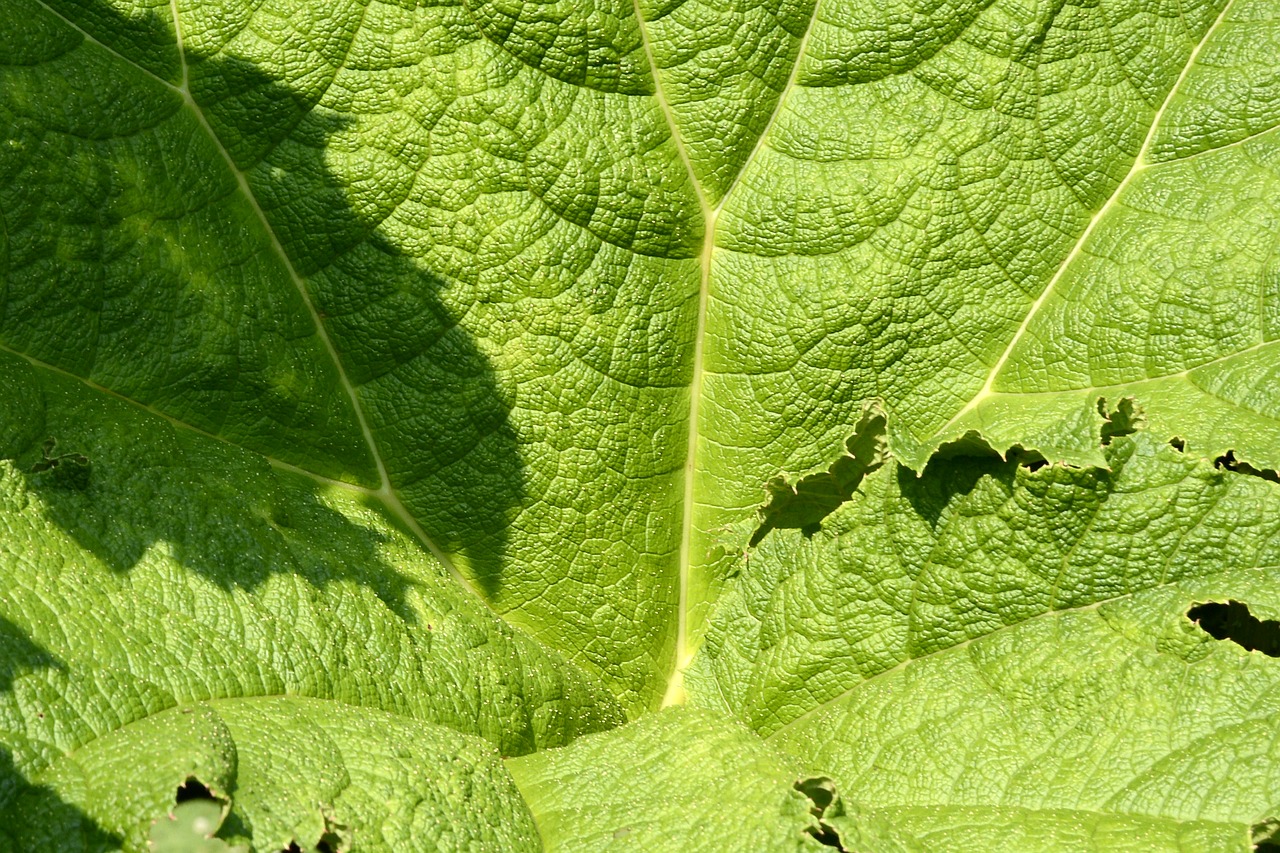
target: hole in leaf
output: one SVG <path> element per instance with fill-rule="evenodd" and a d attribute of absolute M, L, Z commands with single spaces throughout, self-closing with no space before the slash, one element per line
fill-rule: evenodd
<path fill-rule="evenodd" d="M 841 851 L 845 851 L 839 836 L 834 829 L 824 824 L 820 824 L 818 828 L 811 828 L 807 830 L 809 835 L 816 839 L 822 845 Z"/>
<path fill-rule="evenodd" d="M 1185 452 L 1186 443 L 1184 439 L 1175 436 L 1169 440 L 1169 445 L 1179 452 Z"/>
<path fill-rule="evenodd" d="M 1112 438 L 1133 434 L 1145 425 L 1145 414 L 1133 397 L 1124 397 L 1119 400 L 1114 410 L 1108 410 L 1106 397 L 1100 397 L 1097 402 L 1098 413 L 1105 419 L 1101 429 L 1101 445 L 1110 445 Z"/>
<path fill-rule="evenodd" d="M 867 405 L 864 409 L 851 437 L 845 441 L 845 453 L 825 470 L 803 476 L 793 485 L 782 476 L 775 477 L 765 485 L 770 499 L 759 511 L 761 523 L 750 539 L 749 547 L 756 547 L 771 530 L 780 528 L 799 529 L 807 538 L 819 531 L 823 519 L 851 497 L 865 476 L 881 467 L 889 457 L 885 436 L 887 420 L 883 411 L 876 405 Z"/>
<path fill-rule="evenodd" d="M 347 848 L 344 844 L 342 837 L 333 831 L 326 831 L 311 850 L 315 853 L 343 853 Z M 294 838 L 287 847 L 282 849 L 279 853 L 308 853 Z"/>
<path fill-rule="evenodd" d="M 810 811 L 816 817 L 822 817 L 834 801 L 838 798 L 833 781 L 827 777 L 818 776 L 798 778 L 793 787 L 811 801 Z"/>
<path fill-rule="evenodd" d="M 78 453 L 54 454 L 58 441 L 51 437 L 42 444 L 42 460 L 34 464 L 30 469 L 31 474 L 42 475 L 42 479 L 54 486 L 82 491 L 88 487 L 91 473 L 91 463 L 85 455 Z"/>
<path fill-rule="evenodd" d="M 152 822 L 147 849 L 159 853 L 249 853 L 249 845 L 227 842 L 218 834 L 225 829 L 224 821 L 227 816 L 227 801 L 213 792 L 209 787 L 194 777 L 190 777 L 176 788 L 174 804 L 165 815 Z"/>
<path fill-rule="evenodd" d="M 1250 841 L 1255 851 L 1265 851 L 1265 853 L 1277 853 L 1280 849 L 1280 819 L 1272 818 L 1256 824 L 1251 827 L 1250 836 Z"/>
<path fill-rule="evenodd" d="M 818 825 L 807 827 L 806 832 L 822 845 L 847 853 L 836 830 L 823 819 L 827 817 L 837 817 L 844 814 L 844 808 L 832 779 L 824 776 L 798 778 L 792 786 L 810 801 L 810 812 L 818 821 Z"/>
<path fill-rule="evenodd" d="M 1253 616 L 1245 603 L 1230 599 L 1227 603 L 1211 602 L 1193 605 L 1187 612 L 1188 618 L 1217 640 L 1229 640 L 1249 651 L 1257 651 L 1272 657 L 1280 657 L 1280 621 L 1272 620 L 1262 621 Z"/>
<path fill-rule="evenodd" d="M 1214 460 L 1215 467 L 1232 472 L 1260 478 L 1280 485 L 1280 473 L 1273 469 L 1258 469 L 1246 462 L 1237 459 L 1233 450 L 1228 450 L 1226 453 Z"/>
<path fill-rule="evenodd" d="M 217 799 L 212 793 L 209 788 L 195 778 L 188 778 L 183 784 L 178 787 L 175 797 L 175 803 L 181 803 L 192 800 L 201 800 L 205 799 L 212 800 Z"/>

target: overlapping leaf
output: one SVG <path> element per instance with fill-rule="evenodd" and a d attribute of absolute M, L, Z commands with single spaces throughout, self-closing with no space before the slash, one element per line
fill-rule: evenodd
<path fill-rule="evenodd" d="M 380 772 L 388 780 L 433 777 L 458 761 L 507 781 L 495 759 L 563 743 L 622 721 L 622 711 L 596 679 L 501 622 L 464 591 L 374 501 L 268 465 L 258 456 L 171 425 L 154 415 L 4 354 L 0 386 L 15 405 L 0 422 L 6 462 L 0 463 L 0 559 L 5 567 L 4 607 L 0 617 L 0 723 L 7 760 L 29 781 L 15 789 L 11 770 L 0 793 L 0 811 L 16 826 L 18 849 L 45 849 L 32 838 L 76 837 L 68 828 L 105 826 L 136 848 L 149 820 L 161 815 L 188 773 L 236 800 L 242 816 L 264 807 L 280 816 L 325 803 L 333 819 L 353 829 L 426 819 L 404 803 L 387 814 L 365 789 Z M 171 751 L 181 767 L 147 764 L 164 739 L 151 729 L 193 703 L 224 717 L 249 714 L 248 735 L 225 734 L 229 764 L 212 776 L 182 749 L 209 739 L 195 730 Z M 292 812 L 268 805 L 281 788 L 294 788 L 313 774 L 333 783 L 313 796 L 297 795 Z M 395 744 L 426 740 L 436 752 L 400 756 L 414 771 L 396 770 Z M 472 783 L 457 781 L 436 790 L 444 798 Z M 510 808 L 511 791 L 481 809 Z M 63 800 L 85 809 L 67 815 Z"/>
<path fill-rule="evenodd" d="M 961 458 L 934 462 L 923 479 L 904 468 L 887 467 L 808 539 L 795 531 L 774 531 L 751 555 L 732 597 L 723 602 L 703 653 L 687 681 L 694 702 L 738 715 L 775 746 L 832 775 L 840 794 L 919 838 L 924 849 L 1243 849 L 1253 828 L 1280 813 L 1277 789 L 1280 662 L 1253 648 L 1240 628 L 1221 617 L 1217 639 L 1191 620 L 1208 604 L 1234 601 L 1263 623 L 1280 615 L 1280 486 L 1261 477 L 1222 470 L 1140 433 L 1106 447 L 1110 471 Z M 1280 637 L 1275 621 L 1251 629 L 1270 648 Z"/>

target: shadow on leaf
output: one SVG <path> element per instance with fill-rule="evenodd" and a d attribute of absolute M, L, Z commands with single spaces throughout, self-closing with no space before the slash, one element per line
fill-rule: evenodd
<path fill-rule="evenodd" d="M 119 849 L 121 840 L 104 830 L 80 809 L 64 801 L 50 788 L 32 783 L 15 767 L 13 752 L 0 745 L 0 850 L 56 850 L 74 853 Z M 0 691 L 10 691 L 16 677 L 24 673 L 47 668 L 62 668 L 61 662 L 6 619 L 0 618 Z"/>
<path fill-rule="evenodd" d="M 100 826 L 82 810 L 66 802 L 48 787 L 30 784 L 15 770 L 11 753 L 0 746 L 0 844 L 9 851 L 59 851 L 63 853 L 96 853 L 121 849 L 122 840 Z"/>
<path fill-rule="evenodd" d="M 40 366 L 84 379 L 96 389 L 42 388 L 48 409 L 13 395 L 66 382 L 57 376 L 5 381 L 6 397 L 22 401 L 0 429 L 0 457 L 17 458 L 58 523 L 112 567 L 127 570 L 155 543 L 170 543 L 184 564 L 228 587 L 253 587 L 273 571 L 300 571 L 274 562 L 268 540 L 292 526 L 342 526 L 310 485 L 268 486 L 233 452 L 197 436 L 168 436 L 166 427 L 105 399 L 112 392 L 235 445 L 332 477 L 377 486 L 377 475 L 355 419 L 337 412 L 348 398 L 332 365 L 307 359 L 323 349 L 289 272 L 296 270 L 357 394 L 401 500 L 438 547 L 457 555 L 490 598 L 500 590 L 509 519 L 524 500 L 523 461 L 493 369 L 440 296 L 452 285 L 420 266 L 379 228 L 386 210 L 354 209 L 357 192 L 384 197 L 397 186 L 351 188 L 326 164 L 327 145 L 349 127 L 350 118 L 315 107 L 324 87 L 298 91 L 228 50 L 203 54 L 190 45 L 185 72 L 193 96 L 223 148 L 254 189 L 252 204 L 173 84 L 183 80 L 169 20 L 159 16 L 123 17 L 107 3 L 52 2 L 19 11 L 32 36 L 21 46 L 0 49 L 0 122 L 14 142 L 0 151 L 0 184 L 6 185 L 0 222 L 13 250 L 0 253 L 7 300 L 0 314 L 0 346 Z M 54 102 L 32 69 L 74 70 L 92 59 L 140 91 L 136 102 L 91 90 L 97 77 L 71 81 L 86 104 Z M 403 583 L 370 542 L 365 552 L 303 575 L 319 583 L 336 570 L 358 576 L 399 612 Z M 101 140 L 61 126 L 60 112 L 112 101 L 124 106 L 98 120 Z M 137 144 L 112 144 L 109 137 L 133 133 Z M 253 205 L 260 206 L 274 233 L 264 232 Z M 40 452 L 52 440 L 59 455 Z"/>

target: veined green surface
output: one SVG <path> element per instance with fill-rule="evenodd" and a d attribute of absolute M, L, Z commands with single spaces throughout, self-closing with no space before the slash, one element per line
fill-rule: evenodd
<path fill-rule="evenodd" d="M 0 771 L 0 808 L 17 850 L 97 850 L 103 834 L 137 850 L 188 774 L 232 799 L 259 848 L 270 843 L 254 810 L 270 811 L 272 832 L 313 845 L 321 839 L 319 808 L 363 840 L 361 849 L 400 849 L 444 818 L 439 808 L 472 788 L 464 779 L 442 783 L 429 795 L 417 789 L 461 761 L 498 787 L 489 802 L 456 804 L 475 811 L 473 832 L 459 814 L 461 836 L 439 842 L 464 849 L 504 809 L 522 809 L 497 758 L 568 743 L 579 734 L 616 726 L 623 711 L 594 677 L 501 622 L 456 583 L 376 499 L 335 483 L 327 486 L 245 451 L 194 433 L 105 394 L 85 394 L 84 383 L 1 354 L 0 387 L 17 408 L 0 432 L 8 461 L 0 462 L 0 563 L 7 569 L 0 624 L 0 729 L 5 760 L 28 781 Z M 250 734 L 225 734 L 228 765 L 214 772 L 191 756 L 192 744 L 209 739 L 198 731 L 169 745 L 153 728 L 206 705 L 224 716 L 252 707 Z M 328 786 L 304 796 L 296 787 L 317 776 Z M 164 746 L 178 765 L 150 764 Z M 419 753 L 413 745 L 441 740 L 438 752 Z M 412 804 L 430 800 L 438 811 L 430 815 Z M 515 824 L 496 831 L 532 837 Z M 58 441 L 53 447 L 30 439 L 48 434 Z M 89 759 L 109 751 L 114 765 Z M 395 794 L 378 800 L 376 784 Z"/>
<path fill-rule="evenodd" d="M 6 761 L 0 811 L 25 787 L 55 812 L 95 799 L 49 769 L 86 744 L 185 703 L 293 695 L 484 738 L 505 756 L 541 750 L 685 699 L 684 678 L 732 574 L 754 583 L 722 539 L 751 524 L 780 473 L 830 471 L 871 399 L 886 413 L 888 450 L 935 492 L 978 462 L 947 462 L 948 454 L 1016 448 L 1086 467 L 1111 464 L 1098 430 L 1122 397 L 1138 398 L 1155 443 L 1180 436 L 1190 465 L 1227 453 L 1259 470 L 1280 464 L 1276 393 L 1280 238 L 1280 8 L 1274 0 L 893 0 L 588 0 L 441 0 L 9 0 L 0 6 L 0 494 L 0 626 L 10 653 L 0 681 Z M 1032 620 L 1019 587 L 1038 560 L 1035 539 L 991 577 L 994 616 L 959 596 L 928 612 L 928 637 Z M 772 685 L 750 706 L 718 699 L 764 734 L 828 682 L 894 657 L 885 649 L 827 643 L 814 652 L 828 672 L 812 685 Z M 989 831 L 1033 812 L 1046 846 L 1066 837 L 1078 805 L 986 803 Z M 700 697 L 725 648 L 756 636 L 729 604 L 694 675 Z M 917 520 L 915 506 L 867 525 L 869 554 Z M 803 506 L 764 536 L 761 555 L 814 529 Z M 1195 543 L 1198 521 L 1156 501 L 1146 507 Z M 1200 543 L 1237 577 L 1264 570 L 1213 542 Z M 725 697 L 745 696 L 755 675 L 719 673 Z M 875 791 L 849 799 L 852 815 L 892 807 Z M 1143 576 L 1134 562 L 1108 564 L 1121 588 Z M 908 846 L 928 827 L 898 808 Z M 875 607 L 840 614 L 841 626 L 877 617 Z M 1090 837 L 1125 835 L 1108 816 Z M 854 759 L 810 750 L 801 763 Z M 891 465 L 866 482 L 912 476 Z M 849 496 L 842 479 L 821 512 Z M 849 785 L 848 768 L 815 767 Z"/>
<path fill-rule="evenodd" d="M 1016 462 L 963 458 L 935 461 L 924 478 L 892 465 L 870 475 L 864 492 L 831 515 L 811 539 L 794 530 L 774 530 L 751 555 L 733 594 L 724 599 L 688 682 L 693 703 L 733 714 L 806 766 L 826 768 L 842 795 L 918 838 L 925 850 L 1046 849 L 1244 850 L 1251 827 L 1280 813 L 1275 779 L 1280 770 L 1280 661 L 1210 636 L 1187 616 L 1197 604 L 1239 600 L 1261 621 L 1280 616 L 1280 486 L 1256 476 L 1220 470 L 1139 432 L 1104 448 L 1111 471 L 1051 466 L 1032 471 Z"/>
<path fill-rule="evenodd" d="M 540 752 L 512 760 L 507 765 L 537 821 L 545 849 L 552 851 L 589 851 L 609 849 L 715 851 L 727 849 L 822 850 L 822 846 L 805 830 L 819 826 L 811 812 L 812 803 L 792 786 L 800 766 L 768 746 L 740 723 L 695 709 L 667 709 L 612 731 L 580 739 L 568 747 Z"/>
<path fill-rule="evenodd" d="M 226 699 L 167 710 L 120 728 L 69 755 L 35 778 L 33 787 L 18 797 L 5 828 L 17 850 L 75 849 L 79 825 L 45 809 L 40 795 L 45 789 L 76 790 L 91 807 L 89 816 L 127 849 L 144 849 L 154 820 L 172 809 L 173 789 L 197 776 L 213 794 L 233 800 L 219 833 L 233 842 L 252 839 L 257 850 L 285 849 L 298 838 L 308 847 L 338 849 L 358 840 L 360 850 L 459 849 L 538 851 L 537 830 L 491 746 L 443 727 L 411 722 L 397 715 L 295 697 Z"/>

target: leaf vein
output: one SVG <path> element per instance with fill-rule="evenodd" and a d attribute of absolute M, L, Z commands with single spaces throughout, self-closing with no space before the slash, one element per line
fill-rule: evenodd
<path fill-rule="evenodd" d="M 1193 48 L 1179 75 L 1152 118 L 1150 126 L 1130 169 L 1100 209 L 1094 215 L 1069 252 L 1033 303 L 1004 350 L 990 370 L 983 384 L 969 402 L 934 433 L 940 437 L 994 393 L 995 382 L 1010 357 L 1028 330 L 1032 321 L 1047 302 L 1061 280 L 1089 241 L 1093 234 L 1132 181 L 1134 177 L 1148 167 L 1147 157 L 1164 114 L 1180 90 L 1183 83 L 1194 66 L 1201 51 L 1230 11 L 1235 0 L 1228 0 L 1217 17 Z"/>

